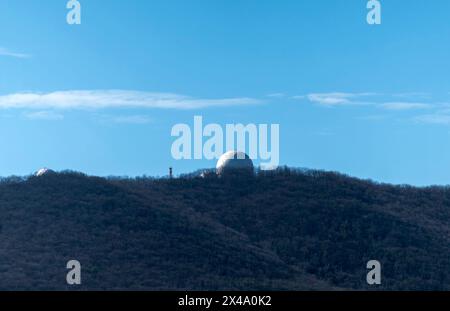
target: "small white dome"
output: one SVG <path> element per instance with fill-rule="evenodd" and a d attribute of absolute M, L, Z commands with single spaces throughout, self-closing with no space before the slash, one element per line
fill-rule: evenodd
<path fill-rule="evenodd" d="M 231 172 L 245 173 L 249 173 L 253 174 L 254 168 L 253 163 L 249 156 L 243 152 L 235 151 L 229 151 L 220 157 L 217 163 L 216 169 L 218 175 L 222 175 Z"/>
<path fill-rule="evenodd" d="M 51 169 L 45 168 L 41 168 L 43 169 L 39 169 L 35 174 L 36 177 L 38 177 L 46 175 L 50 173 L 54 173 L 53 172 Z"/>

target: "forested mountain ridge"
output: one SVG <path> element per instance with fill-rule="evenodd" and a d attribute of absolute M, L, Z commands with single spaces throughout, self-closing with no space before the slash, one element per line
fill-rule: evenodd
<path fill-rule="evenodd" d="M 69 172 L 22 179 L 12 178 L 0 181 L 0 289 L 9 290 L 103 289 L 168 290 L 202 289 L 211 290 L 225 289 L 248 290 L 262 289 L 279 290 L 398 289 L 450 290 L 450 187 L 419 188 L 378 184 L 334 173 L 304 170 L 300 171 L 285 168 L 271 173 L 260 172 L 254 177 L 235 176 L 227 178 L 187 176 L 174 179 L 128 178 L 99 178 Z M 82 285 L 74 288 L 66 284 L 66 262 L 71 259 L 80 260 L 82 267 Z M 382 285 L 373 287 L 366 284 L 366 263 L 374 258 L 382 263 Z"/>

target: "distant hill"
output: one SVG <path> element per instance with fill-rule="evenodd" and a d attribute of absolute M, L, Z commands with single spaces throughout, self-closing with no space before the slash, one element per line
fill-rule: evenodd
<path fill-rule="evenodd" d="M 194 175 L 176 179 L 106 179 L 74 173 L 63 173 L 37 177 L 4 179 L 0 184 L 0 290 L 104 290 L 261 290 L 339 290 L 344 289 L 369 290 L 450 290 L 450 189 L 442 187 L 419 188 L 378 184 L 333 173 L 281 169 L 270 173 L 260 173 L 255 177 L 201 178 Z M 78 259 L 82 265 L 82 286 L 73 288 L 65 284 L 66 264 L 69 259 Z M 382 262 L 383 285 L 373 288 L 366 284 L 366 264 L 371 258 Z"/>

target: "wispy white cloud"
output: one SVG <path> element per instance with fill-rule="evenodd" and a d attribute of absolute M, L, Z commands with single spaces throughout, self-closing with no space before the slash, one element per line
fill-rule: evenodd
<path fill-rule="evenodd" d="M 323 105 L 332 106 L 337 105 L 348 104 L 350 103 L 350 99 L 354 97 L 354 95 L 349 93 L 315 93 L 307 95 L 307 97 L 311 102 L 316 103 Z"/>
<path fill-rule="evenodd" d="M 407 110 L 428 109 L 434 107 L 430 104 L 423 103 L 407 102 L 389 102 L 380 105 L 381 108 L 388 110 L 403 111 Z"/>
<path fill-rule="evenodd" d="M 270 93 L 272 94 L 268 94 L 267 97 L 274 98 L 282 98 L 286 96 L 286 94 L 282 93 Z"/>
<path fill-rule="evenodd" d="M 17 93 L 0 96 L 0 108 L 7 109 L 21 108 L 32 109 L 91 109 L 114 108 L 149 108 L 172 109 L 197 109 L 211 107 L 222 107 L 244 105 L 252 105 L 261 103 L 261 101 L 253 98 L 229 98 L 209 99 L 195 98 L 178 94 L 145 92 L 140 91 L 118 90 L 77 90 L 73 91 L 60 91 L 48 93 Z"/>
<path fill-rule="evenodd" d="M 366 105 L 379 107 L 386 110 L 397 111 L 416 110 L 433 108 L 432 104 L 420 102 L 406 101 L 381 102 L 379 97 L 383 94 L 377 93 L 355 93 L 336 92 L 332 93 L 316 93 L 308 94 L 306 97 L 310 102 L 321 105 L 326 106 L 360 105 Z M 400 96 L 414 96 L 422 93 L 406 93 L 404 94 L 384 95 L 383 97 L 393 98 Z"/>
<path fill-rule="evenodd" d="M 29 112 L 24 114 L 24 117 L 30 120 L 40 120 L 57 121 L 65 119 L 63 118 L 65 117 L 61 114 L 51 111 L 39 111 L 35 112 Z"/>
<path fill-rule="evenodd" d="M 430 114 L 418 116 L 413 119 L 417 122 L 424 123 L 433 124 L 450 125 L 450 114 L 444 114 L 437 113 L 433 114 Z"/>
<path fill-rule="evenodd" d="M 406 92 L 404 93 L 397 93 L 392 95 L 393 97 L 402 98 L 410 98 L 408 99 L 414 98 L 418 98 L 427 99 L 431 98 L 431 94 L 424 92 Z"/>
<path fill-rule="evenodd" d="M 2 47 L 0 47 L 0 56 L 4 56 L 18 58 L 22 58 L 22 59 L 26 58 L 30 58 L 32 56 L 28 54 L 14 52 Z"/>
<path fill-rule="evenodd" d="M 370 96 L 375 96 L 375 93 L 353 93 L 335 92 L 330 93 L 312 93 L 305 96 L 310 102 L 326 106 L 334 106 L 356 104 L 367 104 L 367 102 L 359 100 L 358 98 Z M 302 97 L 297 97 L 300 99 Z"/>
<path fill-rule="evenodd" d="M 291 99 L 297 100 L 301 100 L 306 98 L 306 96 L 304 95 L 294 95 L 296 96 L 291 96 Z"/>

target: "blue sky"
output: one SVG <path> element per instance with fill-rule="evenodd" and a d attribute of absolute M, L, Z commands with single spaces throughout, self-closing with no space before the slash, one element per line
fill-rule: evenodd
<path fill-rule="evenodd" d="M 177 174 L 214 166 L 216 162 L 207 160 L 175 161 L 171 155 L 171 127 L 177 123 L 192 124 L 194 115 L 202 115 L 205 123 L 280 123 L 280 163 L 296 167 L 331 170 L 383 182 L 420 185 L 450 184 L 450 82 L 450 2 L 443 0 L 382 1 L 382 25 L 372 27 L 366 23 L 366 1 L 362 0 L 150 0 L 105 1 L 97 0 L 82 0 L 82 25 L 72 27 L 66 23 L 66 0 L 0 0 L 0 176 L 29 174 L 41 167 L 48 167 L 58 170 L 71 169 L 95 175 L 165 175 L 171 165 Z"/>

